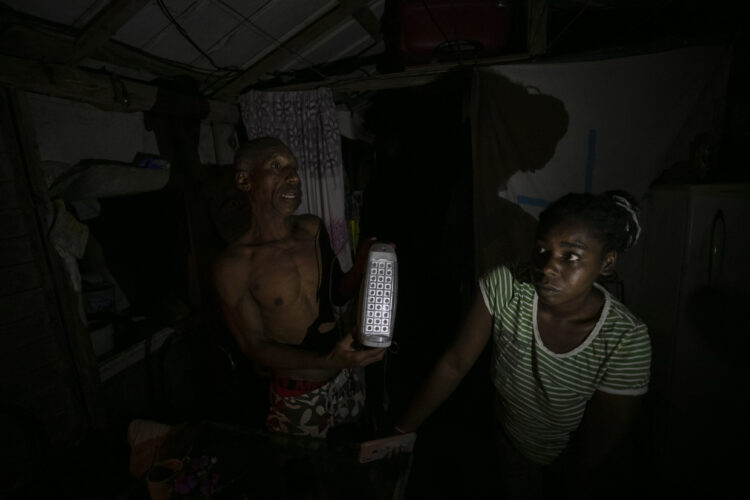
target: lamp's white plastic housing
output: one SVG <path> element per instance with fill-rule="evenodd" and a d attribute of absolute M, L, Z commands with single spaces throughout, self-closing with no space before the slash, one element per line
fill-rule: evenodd
<path fill-rule="evenodd" d="M 393 335 L 397 298 L 398 264 L 394 246 L 385 243 L 377 242 L 370 247 L 365 275 L 363 280 L 360 310 L 360 343 L 365 346 L 379 348 L 391 346 Z"/>

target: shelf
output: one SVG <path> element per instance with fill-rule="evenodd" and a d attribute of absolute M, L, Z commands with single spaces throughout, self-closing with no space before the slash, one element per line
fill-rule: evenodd
<path fill-rule="evenodd" d="M 135 364 L 144 359 L 148 338 L 138 342 L 126 349 L 106 359 L 99 364 L 99 369 L 100 379 L 102 383 Z M 150 353 L 154 353 L 160 349 L 169 336 L 177 330 L 171 327 L 166 327 L 154 333 L 150 338 Z"/>

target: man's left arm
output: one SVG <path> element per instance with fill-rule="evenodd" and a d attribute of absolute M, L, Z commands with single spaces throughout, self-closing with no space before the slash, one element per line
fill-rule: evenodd
<path fill-rule="evenodd" d="M 340 306 L 344 305 L 348 301 L 356 296 L 363 278 L 366 267 L 369 249 L 375 239 L 367 239 L 361 242 L 356 252 L 354 262 L 350 270 L 344 273 L 341 268 L 337 257 L 334 250 L 331 245 L 330 238 L 323 221 L 320 221 L 319 238 L 320 251 L 322 259 L 329 260 L 330 268 L 325 265 L 322 268 L 330 270 L 331 299 L 334 304 Z"/>
<path fill-rule="evenodd" d="M 338 299 L 342 302 L 337 305 L 341 305 L 357 295 L 366 271 L 367 261 L 370 248 L 375 241 L 375 238 L 369 238 L 360 243 L 356 253 L 352 267 L 345 273 L 341 272 L 339 267 L 340 276 L 338 280 L 334 282 L 338 295 Z M 338 267 L 338 259 L 336 259 L 336 264 Z"/>

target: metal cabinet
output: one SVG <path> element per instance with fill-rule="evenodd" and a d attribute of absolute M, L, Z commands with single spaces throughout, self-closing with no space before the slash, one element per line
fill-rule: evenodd
<path fill-rule="evenodd" d="M 718 185 L 666 185 L 652 187 L 645 208 L 645 226 L 639 281 L 633 292 L 632 308 L 649 326 L 653 349 L 652 380 L 648 403 L 651 433 L 651 471 L 665 492 L 729 496 L 738 489 L 749 440 L 750 387 L 743 361 L 749 346 L 750 331 L 745 310 L 750 307 L 750 184 L 723 184 Z"/>

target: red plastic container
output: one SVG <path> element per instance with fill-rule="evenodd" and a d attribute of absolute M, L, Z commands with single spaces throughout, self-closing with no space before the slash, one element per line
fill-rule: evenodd
<path fill-rule="evenodd" d="M 400 9 L 400 50 L 405 65 L 419 65 L 437 62 L 490 57 L 501 53 L 509 39 L 511 13 L 507 3 L 494 0 L 403 0 Z"/>

